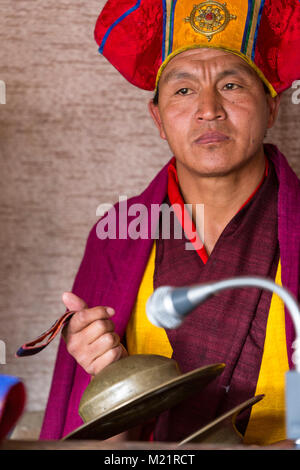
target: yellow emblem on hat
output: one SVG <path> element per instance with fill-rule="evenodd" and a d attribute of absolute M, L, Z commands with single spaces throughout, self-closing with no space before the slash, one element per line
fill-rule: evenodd
<path fill-rule="evenodd" d="M 193 9 L 189 17 L 185 18 L 184 21 L 190 23 L 191 27 L 198 33 L 205 35 L 210 42 L 214 35 L 219 33 L 225 29 L 230 21 L 237 19 L 237 15 L 232 15 L 228 10 L 225 3 L 222 4 L 216 1 L 206 1 L 194 6 Z"/>

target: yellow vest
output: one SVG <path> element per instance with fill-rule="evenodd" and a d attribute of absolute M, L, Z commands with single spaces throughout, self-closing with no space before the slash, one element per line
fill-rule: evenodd
<path fill-rule="evenodd" d="M 245 444 L 267 445 L 286 438 L 285 425 L 285 398 L 284 394 L 285 384 L 285 374 L 288 369 L 288 360 L 286 346 L 284 303 L 275 293 L 271 301 L 270 310 L 267 325 L 263 356 L 255 395 L 264 394 L 265 398 L 253 406 L 244 439 Z M 147 317 L 145 306 L 147 300 L 153 292 L 153 280 L 155 264 L 155 244 L 154 242 L 149 260 L 144 273 L 133 312 L 126 331 L 127 346 L 129 354 L 158 354 L 168 357 L 172 357 L 172 349 L 165 330 L 152 325 Z M 281 265 L 279 261 L 275 282 L 281 286 Z"/>

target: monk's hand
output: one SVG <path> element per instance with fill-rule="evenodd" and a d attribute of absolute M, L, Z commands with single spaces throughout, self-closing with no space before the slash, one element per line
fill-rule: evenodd
<path fill-rule="evenodd" d="M 75 312 L 68 324 L 63 329 L 62 334 L 66 343 L 67 350 L 87 373 L 93 376 L 100 372 L 106 366 L 128 355 L 126 350 L 120 342 L 120 338 L 115 331 L 115 326 L 111 318 L 114 314 L 114 310 L 110 307 L 105 307 L 99 306 L 89 309 L 84 301 L 74 294 L 65 291 L 62 297 L 65 306 L 71 311 Z"/>

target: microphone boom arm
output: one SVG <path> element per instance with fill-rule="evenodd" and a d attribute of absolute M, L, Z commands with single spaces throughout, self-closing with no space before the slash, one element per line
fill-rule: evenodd
<path fill-rule="evenodd" d="M 157 289 L 147 301 L 146 309 L 149 320 L 156 326 L 167 328 L 176 328 L 181 324 L 185 316 L 197 306 L 212 296 L 223 290 L 227 289 L 249 287 L 254 287 L 268 290 L 276 294 L 282 299 L 290 314 L 294 325 L 295 333 L 295 339 L 292 345 L 294 351 L 292 358 L 296 370 L 289 370 L 286 374 L 286 430 L 287 438 L 294 440 L 296 449 L 300 449 L 300 337 L 300 311 L 297 301 L 289 291 L 272 281 L 261 277 L 243 276 L 205 284 L 178 288 L 173 288 L 169 286 L 163 286 Z"/>
<path fill-rule="evenodd" d="M 185 316 L 198 305 L 205 301 L 212 296 L 217 294 L 221 291 L 227 289 L 249 287 L 254 287 L 268 290 L 278 295 L 282 300 L 286 306 L 291 316 L 295 330 L 296 337 L 292 346 L 294 350 L 293 359 L 297 372 L 300 372 L 300 312 L 298 304 L 294 297 L 288 290 L 277 284 L 273 281 L 265 278 L 254 276 L 246 276 L 242 277 L 231 278 L 211 283 L 195 285 L 187 287 L 174 288 L 169 286 L 163 286 L 157 289 L 148 300 L 146 307 L 148 317 L 151 322 L 157 326 L 171 329 L 176 328 L 181 324 Z"/>

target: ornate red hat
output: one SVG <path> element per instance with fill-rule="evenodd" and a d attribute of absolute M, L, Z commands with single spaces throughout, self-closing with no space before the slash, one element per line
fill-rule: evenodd
<path fill-rule="evenodd" d="M 163 68 L 174 55 L 191 48 L 206 47 L 221 49 L 238 55 L 248 62 L 256 71 L 269 88 L 273 96 L 290 87 L 295 80 L 300 78 L 300 0 L 249 0 L 205 1 L 185 0 L 108 0 L 97 21 L 95 29 L 95 39 L 99 46 L 99 50 L 129 82 L 142 89 L 154 90 Z"/>

